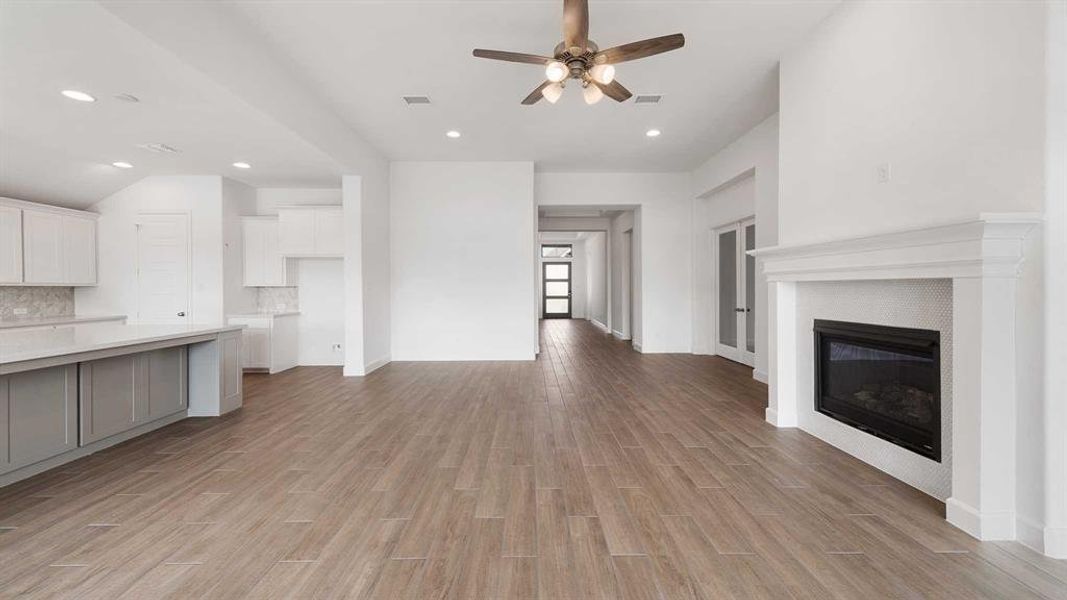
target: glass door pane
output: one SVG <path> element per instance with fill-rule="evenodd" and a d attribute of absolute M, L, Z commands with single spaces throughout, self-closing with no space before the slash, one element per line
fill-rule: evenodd
<path fill-rule="evenodd" d="M 746 348 L 748 352 L 755 353 L 755 318 L 756 276 L 756 263 L 755 258 L 746 254 L 744 271 L 745 289 L 745 330 Z M 750 224 L 745 227 L 744 238 L 744 247 L 746 251 L 755 249 L 755 224 Z"/>
<path fill-rule="evenodd" d="M 571 318 L 571 264 L 562 262 L 552 263 L 544 262 L 543 267 L 543 318 Z"/>
<path fill-rule="evenodd" d="M 718 233 L 718 331 L 719 343 L 736 348 L 737 344 L 737 315 L 735 311 L 737 304 L 737 230 Z"/>

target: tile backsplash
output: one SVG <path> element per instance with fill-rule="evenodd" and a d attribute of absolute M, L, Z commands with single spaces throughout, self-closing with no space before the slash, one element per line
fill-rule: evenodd
<path fill-rule="evenodd" d="M 295 311 L 299 310 L 299 296 L 297 287 L 259 287 L 257 294 L 257 309 L 261 312 L 270 313 L 291 311 Z"/>
<path fill-rule="evenodd" d="M 75 314 L 74 295 L 74 287 L 40 287 L 0 286 L 0 320 L 25 319 L 68 316 Z M 16 315 L 16 309 L 21 313 Z M 26 313 L 21 314 L 24 308 Z"/>

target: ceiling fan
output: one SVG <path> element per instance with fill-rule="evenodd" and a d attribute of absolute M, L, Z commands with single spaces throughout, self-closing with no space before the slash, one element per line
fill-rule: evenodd
<path fill-rule="evenodd" d="M 684 36 L 679 33 L 630 43 L 600 51 L 598 46 L 588 38 L 588 0 L 564 0 L 563 25 L 563 41 L 556 46 L 551 57 L 514 52 L 478 49 L 472 51 L 475 57 L 531 64 L 544 65 L 546 80 L 535 89 L 521 102 L 525 105 L 531 105 L 543 98 L 554 104 L 561 96 L 567 78 L 579 80 L 583 88 L 583 96 L 587 104 L 594 104 L 606 96 L 622 103 L 633 95 L 614 79 L 615 69 L 614 64 L 647 57 L 681 48 L 685 44 Z"/>

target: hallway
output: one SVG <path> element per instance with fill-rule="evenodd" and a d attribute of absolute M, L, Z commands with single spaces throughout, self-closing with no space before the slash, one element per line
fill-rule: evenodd
<path fill-rule="evenodd" d="M 798 430 L 778 430 L 762 421 L 767 388 L 751 379 L 750 370 L 724 359 L 687 355 L 641 355 L 582 320 L 546 320 L 541 324 L 542 352 L 537 362 L 393 362 L 365 378 L 342 378 L 337 367 L 302 367 L 276 375 L 247 375 L 244 410 L 218 419 L 189 419 L 0 490 L 0 596 L 89 598 L 224 597 L 525 598 L 886 598 L 1063 598 L 1067 593 L 1067 566 L 1012 543 L 979 543 L 942 520 L 943 505 Z"/>

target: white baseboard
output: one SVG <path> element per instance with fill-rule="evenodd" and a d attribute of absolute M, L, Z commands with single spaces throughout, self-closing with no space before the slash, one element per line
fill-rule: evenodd
<path fill-rule="evenodd" d="M 762 383 L 767 384 L 769 380 L 767 373 L 756 369 L 753 370 L 752 378 Z"/>
<path fill-rule="evenodd" d="M 389 356 L 385 356 L 378 359 L 369 362 L 365 364 L 364 369 L 364 375 L 370 374 L 372 372 L 382 367 L 391 362 L 391 358 Z"/>
<path fill-rule="evenodd" d="M 1013 540 L 1017 537 L 1015 532 L 1016 519 L 1014 513 L 1009 511 L 981 513 L 974 508 L 950 496 L 946 502 L 946 520 L 950 523 L 977 539 L 985 541 L 998 540 Z"/>
<path fill-rule="evenodd" d="M 617 330 L 612 330 L 612 334 L 616 339 L 623 340 L 628 340 L 631 338 L 626 336 L 621 332 Z"/>
<path fill-rule="evenodd" d="M 1044 527 L 1044 544 L 1043 553 L 1047 556 L 1058 559 L 1067 559 L 1067 527 L 1061 527 L 1057 528 L 1051 527 Z"/>
<path fill-rule="evenodd" d="M 632 346 L 636 351 L 640 353 L 642 352 L 642 345 L 636 342 L 632 342 Z"/>
<path fill-rule="evenodd" d="M 795 415 L 792 419 L 788 419 L 785 415 L 780 415 L 777 410 L 771 407 L 765 408 L 765 420 L 769 423 L 779 428 L 794 428 L 798 426 Z"/>
<path fill-rule="evenodd" d="M 1016 536 L 1018 541 L 1036 551 L 1041 553 L 1045 553 L 1045 529 L 1042 524 L 1020 515 L 1016 519 Z"/>
<path fill-rule="evenodd" d="M 610 328 L 606 325 L 595 319 L 590 319 L 590 322 L 596 327 L 604 333 L 611 333 Z"/>

